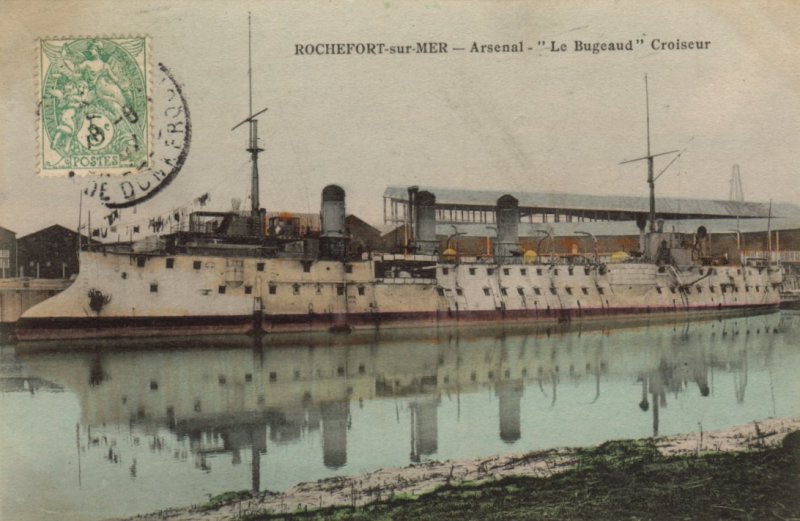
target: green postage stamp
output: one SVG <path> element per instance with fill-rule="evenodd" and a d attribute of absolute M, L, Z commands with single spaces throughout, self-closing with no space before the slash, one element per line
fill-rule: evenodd
<path fill-rule="evenodd" d="M 150 166 L 151 149 L 151 90 L 148 64 L 149 58 L 149 40 L 145 37 L 111 38 L 83 38 L 41 39 L 39 49 L 38 129 L 39 147 L 39 173 L 47 176 L 85 174 L 115 174 L 134 173 Z"/>

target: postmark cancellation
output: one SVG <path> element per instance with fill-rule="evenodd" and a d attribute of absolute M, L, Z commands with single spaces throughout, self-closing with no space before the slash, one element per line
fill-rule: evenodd
<path fill-rule="evenodd" d="M 121 174 L 135 172 L 150 166 L 151 154 L 151 83 L 149 65 L 149 42 L 147 36 L 118 38 L 94 37 L 66 38 L 43 38 L 39 40 L 38 103 L 39 174 L 49 176 L 91 174 Z"/>

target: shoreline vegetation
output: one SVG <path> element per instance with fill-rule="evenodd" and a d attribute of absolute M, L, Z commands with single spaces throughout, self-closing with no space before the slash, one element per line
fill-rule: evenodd
<path fill-rule="evenodd" d="M 455 461 L 431 462 L 392 469 L 380 469 L 360 476 L 336 477 L 296 485 L 283 493 L 239 491 L 214 496 L 205 504 L 131 517 L 128 521 L 255 521 L 259 520 L 486 519 L 752 519 L 800 520 L 800 418 L 782 418 L 754 422 L 721 430 L 635 440 L 614 440 L 589 448 L 566 448 Z"/>

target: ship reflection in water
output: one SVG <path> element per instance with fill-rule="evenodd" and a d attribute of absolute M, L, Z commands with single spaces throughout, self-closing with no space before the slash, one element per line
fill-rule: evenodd
<path fill-rule="evenodd" d="M 101 519 L 202 502 L 211 494 L 240 489 L 281 490 L 300 482 L 435 459 L 443 460 L 598 443 L 611 438 L 636 437 L 715 429 L 773 416 L 800 415 L 798 372 L 800 368 L 800 314 L 783 313 L 744 318 L 607 329 L 588 329 L 388 331 L 363 335 L 206 339 L 192 339 L 192 347 L 154 340 L 113 348 L 109 342 L 48 351 L 21 346 L 3 349 L 4 442 L 0 457 L 4 462 L 3 514 L 54 520 L 46 511 L 59 511 L 59 519 Z"/>

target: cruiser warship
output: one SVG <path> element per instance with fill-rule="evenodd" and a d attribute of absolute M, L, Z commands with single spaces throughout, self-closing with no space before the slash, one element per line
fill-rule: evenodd
<path fill-rule="evenodd" d="M 85 246 L 80 253 L 80 274 L 69 288 L 26 311 L 17 324 L 17 337 L 22 340 L 233 333 L 267 333 L 317 331 L 347 332 L 351 329 L 464 325 L 486 323 L 561 322 L 575 320 L 606 320 L 612 316 L 641 317 L 648 319 L 762 312 L 779 309 L 782 274 L 780 267 L 762 261 L 740 263 L 710 256 L 708 231 L 702 225 L 692 234 L 667 232 L 656 217 L 653 166 L 654 155 L 650 150 L 648 101 L 647 156 L 650 196 L 649 217 L 640 223 L 639 253 L 623 263 L 602 255 L 559 255 L 521 249 L 518 231 L 520 219 L 517 199 L 510 194 L 498 198 L 495 209 L 497 237 L 490 255 L 465 257 L 436 236 L 436 194 L 409 187 L 407 224 L 410 236 L 401 252 L 360 252 L 351 247 L 345 224 L 345 190 L 334 184 L 322 189 L 319 230 L 301 227 L 298 219 L 282 214 L 269 218 L 259 203 L 257 116 L 250 103 L 250 116 L 242 122 L 250 126 L 248 150 L 251 156 L 251 209 L 244 212 L 192 212 L 188 230 L 154 236 L 138 242 Z"/>

